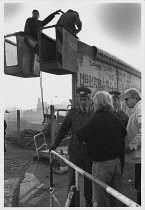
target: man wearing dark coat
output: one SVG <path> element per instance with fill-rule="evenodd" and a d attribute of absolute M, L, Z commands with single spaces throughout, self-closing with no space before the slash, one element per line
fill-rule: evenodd
<path fill-rule="evenodd" d="M 38 20 L 39 16 L 39 11 L 37 10 L 33 10 L 32 13 L 32 17 L 31 17 L 27 19 L 25 24 L 24 31 L 25 35 L 29 35 L 31 37 L 35 40 L 38 40 L 38 31 L 37 29 L 46 25 L 56 16 L 54 15 L 59 15 L 61 11 L 62 10 L 58 10 L 54 12 L 44 19 L 45 20 L 40 21 L 42 20 Z"/>
<path fill-rule="evenodd" d="M 77 12 L 73 10 L 69 9 L 67 12 L 63 13 L 57 23 L 58 24 L 62 25 L 66 27 L 68 29 L 74 34 L 76 35 L 81 31 L 82 27 L 82 23 L 79 16 L 78 12 Z"/>
<path fill-rule="evenodd" d="M 51 146 L 50 151 L 55 150 L 64 138 L 67 133 L 71 130 L 72 135 L 70 139 L 68 148 L 69 152 L 69 161 L 91 174 L 92 174 L 92 160 L 88 157 L 87 152 L 87 148 L 86 144 L 82 143 L 79 142 L 76 137 L 76 131 L 80 128 L 86 125 L 92 117 L 94 112 L 91 105 L 91 97 L 90 99 L 91 90 L 85 87 L 81 87 L 77 89 L 78 103 L 78 107 L 70 110 L 67 115 L 62 124 L 55 139 L 54 144 Z M 86 201 L 86 205 L 87 207 L 92 206 L 92 182 L 88 179 L 84 177 L 84 196 Z M 75 183 L 75 171 L 74 169 L 70 167 L 69 170 L 69 182 L 68 191 Z M 73 196 L 70 206 L 74 207 L 75 205 L 75 201 Z"/>
<path fill-rule="evenodd" d="M 127 114 L 123 111 L 120 108 L 120 97 L 121 93 L 117 91 L 110 91 L 109 93 L 112 97 L 113 101 L 114 113 L 118 118 L 118 120 L 119 118 L 121 122 L 125 129 L 127 126 L 127 125 L 129 118 Z M 121 171 L 122 176 L 123 174 L 123 170 L 125 162 L 125 155 L 123 151 L 120 155 Z M 122 137 L 123 139 L 122 144 L 123 142 L 123 148 L 125 148 L 125 139 L 126 138 Z"/>

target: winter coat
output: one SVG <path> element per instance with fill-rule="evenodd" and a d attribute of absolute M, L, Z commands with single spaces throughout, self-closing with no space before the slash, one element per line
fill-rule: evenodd
<path fill-rule="evenodd" d="M 93 111 L 92 109 L 88 109 L 88 111 L 84 117 L 84 115 L 80 108 L 74 108 L 76 109 L 71 109 L 68 113 L 61 126 L 55 139 L 54 145 L 57 146 L 58 146 L 67 133 L 71 130 L 71 133 L 72 135 L 70 139 L 68 148 L 69 154 L 69 155 L 80 158 L 87 158 L 87 148 L 85 144 L 83 143 L 81 143 L 77 140 L 76 135 L 75 135 L 78 129 L 86 125 L 92 117 L 94 112 Z"/>
<path fill-rule="evenodd" d="M 94 115 L 88 124 L 77 131 L 76 134 L 78 141 L 86 143 L 89 157 L 92 157 L 93 161 L 105 161 L 113 159 L 118 158 L 123 149 L 122 146 L 122 138 L 120 137 L 124 137 L 126 134 L 126 130 L 118 118 L 112 113 L 100 111 L 96 111 Z"/>
<path fill-rule="evenodd" d="M 139 101 L 135 106 L 132 111 L 130 116 L 129 119 L 127 127 L 127 133 L 126 142 L 126 146 L 129 146 L 132 151 L 128 154 L 126 154 L 125 158 L 126 162 L 141 163 L 141 101 Z"/>

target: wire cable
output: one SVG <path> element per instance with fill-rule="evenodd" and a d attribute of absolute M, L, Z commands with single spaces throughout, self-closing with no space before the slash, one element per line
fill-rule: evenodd
<path fill-rule="evenodd" d="M 42 72 L 40 70 L 40 86 L 41 92 L 42 106 L 43 113 L 44 121 L 43 121 L 44 123 L 45 119 L 44 107 L 43 94 L 42 80 Z"/>

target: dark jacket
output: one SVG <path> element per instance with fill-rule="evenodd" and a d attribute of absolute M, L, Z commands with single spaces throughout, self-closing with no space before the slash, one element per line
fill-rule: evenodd
<path fill-rule="evenodd" d="M 57 23 L 58 24 L 62 25 L 69 29 L 70 31 L 76 35 L 80 30 L 81 32 L 82 27 L 82 23 L 79 17 L 79 15 L 76 11 L 70 10 L 68 10 L 68 11 L 61 15 L 61 16 Z M 76 27 L 77 25 L 78 29 L 77 31 Z"/>
<path fill-rule="evenodd" d="M 24 31 L 25 35 L 29 35 L 31 37 L 36 40 L 38 40 L 38 31 L 37 29 L 44 26 L 50 22 L 55 16 L 53 13 L 51 14 L 46 18 L 42 21 L 40 20 L 34 21 L 36 20 L 32 17 L 27 19 L 25 25 Z"/>
<path fill-rule="evenodd" d="M 71 109 L 68 113 L 61 126 L 55 139 L 54 145 L 57 146 L 58 146 L 67 133 L 71 130 L 72 135 L 69 142 L 69 155 L 76 156 L 74 157 L 86 158 L 87 156 L 87 149 L 85 144 L 80 142 L 76 139 L 76 135 L 75 135 L 77 130 L 82 127 L 86 125 L 92 117 L 94 112 L 93 111 L 92 109 L 89 109 L 85 116 L 84 115 L 81 110 L 80 108 L 74 108 L 76 109 Z"/>
<path fill-rule="evenodd" d="M 126 128 L 128 123 L 129 117 L 128 116 L 124 111 L 120 110 L 119 111 L 115 111 L 114 113 L 118 118 L 121 122 L 124 127 L 125 128 Z M 122 145 L 124 149 L 125 147 L 125 137 L 122 137 Z"/>
<path fill-rule="evenodd" d="M 76 132 L 77 139 L 81 142 L 83 142 L 87 143 L 88 155 L 93 158 L 94 161 L 104 161 L 116 158 L 118 158 L 120 153 L 122 150 L 121 137 L 126 136 L 126 130 L 122 125 L 119 119 L 112 113 L 103 112 L 99 111 L 101 112 L 96 112 L 88 124 Z"/>
<path fill-rule="evenodd" d="M 123 111 L 121 110 L 116 112 L 115 110 L 114 114 L 118 117 L 125 128 L 127 127 L 127 124 L 129 119 L 128 115 Z"/>

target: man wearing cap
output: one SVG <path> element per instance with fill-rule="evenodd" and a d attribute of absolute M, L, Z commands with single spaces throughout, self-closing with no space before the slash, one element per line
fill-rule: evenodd
<path fill-rule="evenodd" d="M 38 40 L 38 31 L 37 29 L 46 25 L 55 17 L 55 15 L 61 14 L 59 13 L 63 11 L 59 10 L 58 10 L 54 12 L 44 19 L 43 21 L 39 20 L 38 21 L 39 15 L 39 11 L 37 10 L 33 10 L 32 13 L 32 17 L 28 18 L 26 21 L 24 31 L 25 35 L 29 35 L 31 37 L 36 40 Z"/>
<path fill-rule="evenodd" d="M 76 131 L 80 128 L 86 125 L 92 117 L 94 113 L 92 108 L 91 105 L 91 97 L 90 99 L 91 90 L 85 87 L 81 87 L 77 89 L 78 103 L 78 107 L 70 110 L 67 115 L 62 124 L 55 139 L 53 146 L 51 146 L 50 151 L 56 149 L 62 140 L 69 131 L 71 128 L 71 131 L 72 135 L 70 139 L 68 148 L 69 154 L 69 161 L 70 161 L 79 167 L 91 174 L 92 174 L 92 161 L 87 155 L 87 149 L 86 144 L 82 143 L 79 143 L 79 142 L 76 137 Z M 88 179 L 84 177 L 84 195 L 86 202 L 86 206 L 92 206 L 92 200 L 91 202 L 92 196 L 92 182 Z M 69 183 L 68 190 L 69 190 L 71 186 L 75 184 L 75 171 L 70 166 L 69 171 Z M 74 197 L 71 202 L 70 206 L 75 206 L 75 205 Z"/>
<path fill-rule="evenodd" d="M 121 93 L 117 91 L 110 91 L 109 94 L 112 95 L 113 100 L 114 114 L 118 117 L 125 128 L 127 127 L 128 120 L 129 118 L 127 114 L 123 111 L 120 108 L 120 100 L 119 95 L 120 97 Z M 123 152 L 120 155 L 121 171 L 122 176 L 123 174 L 123 169 L 125 162 L 125 156 Z M 123 148 L 125 148 L 125 137 L 123 142 L 122 140 L 123 144 Z"/>

